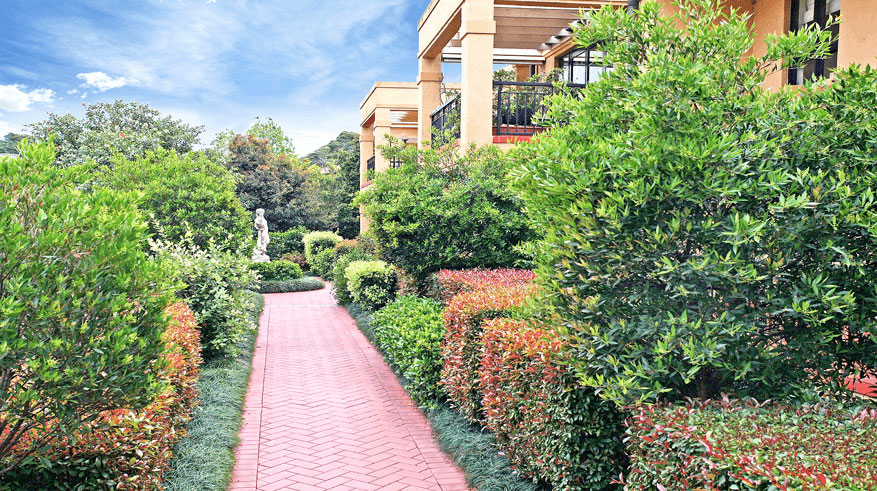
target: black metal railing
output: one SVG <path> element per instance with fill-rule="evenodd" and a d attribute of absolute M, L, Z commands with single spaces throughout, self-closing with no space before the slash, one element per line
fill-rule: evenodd
<path fill-rule="evenodd" d="M 390 158 L 389 160 L 389 164 L 391 168 L 398 168 L 402 166 L 404 162 L 401 159 L 397 158 Z"/>
<path fill-rule="evenodd" d="M 375 170 L 375 160 L 376 160 L 375 156 L 373 156 L 367 160 L 367 172 L 370 172 Z"/>
<path fill-rule="evenodd" d="M 449 138 L 457 139 L 460 138 L 460 94 L 454 94 L 448 101 L 441 105 L 431 113 L 432 129 L 439 138 L 446 139 L 445 132 L 450 131 Z"/>
<path fill-rule="evenodd" d="M 494 103 L 494 123 L 496 127 L 496 134 L 500 136 L 529 136 L 537 133 L 543 129 L 542 118 L 548 110 L 547 99 L 561 90 L 577 91 L 587 86 L 583 84 L 567 84 L 561 89 L 551 83 L 494 81 L 494 89 L 496 96 Z"/>

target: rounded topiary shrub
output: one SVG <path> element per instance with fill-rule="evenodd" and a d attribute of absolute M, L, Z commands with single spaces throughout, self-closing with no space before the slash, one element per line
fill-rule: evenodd
<path fill-rule="evenodd" d="M 303 238 L 309 231 L 301 225 L 296 227 L 285 231 L 271 232 L 270 237 L 270 242 L 268 246 L 267 253 L 273 260 L 287 255 L 297 253 L 304 254 L 304 245 Z"/>
<path fill-rule="evenodd" d="M 283 281 L 297 279 L 302 277 L 303 273 L 299 265 L 292 261 L 281 260 L 263 263 L 253 263 L 251 268 L 260 274 L 263 281 Z"/>
<path fill-rule="evenodd" d="M 355 249 L 337 259 L 333 266 L 332 272 L 333 282 L 333 293 L 339 305 L 344 305 L 352 303 L 353 299 L 349 291 L 345 271 L 350 264 L 355 261 L 375 260 L 375 257 L 361 250 Z"/>
<path fill-rule="evenodd" d="M 312 272 L 315 274 L 328 281 L 333 281 L 334 250 L 330 248 L 321 251 L 317 254 L 312 263 Z"/>
<path fill-rule="evenodd" d="M 317 231 L 304 234 L 303 239 L 305 257 L 309 264 L 313 265 L 318 254 L 322 251 L 327 249 L 331 250 L 344 239 L 335 233 L 327 231 Z"/>
<path fill-rule="evenodd" d="M 353 300 L 365 309 L 373 311 L 381 308 L 394 299 L 397 279 L 395 268 L 383 261 L 354 261 L 346 268 L 345 273 L 348 289 Z"/>

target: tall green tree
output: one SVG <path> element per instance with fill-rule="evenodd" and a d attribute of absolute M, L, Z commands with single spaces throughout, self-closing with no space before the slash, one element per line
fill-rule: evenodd
<path fill-rule="evenodd" d="M 113 189 L 142 192 L 144 197 L 139 206 L 149 218 L 153 234 L 174 242 L 180 242 L 186 235 L 194 245 L 206 249 L 211 242 L 236 247 L 251 235 L 252 226 L 249 215 L 235 194 L 237 182 L 233 173 L 223 166 L 215 163 L 201 153 L 195 152 L 180 156 L 177 152 L 160 149 L 155 151 L 147 151 L 145 155 L 130 161 L 120 155 L 112 159 L 113 169 L 104 182 Z"/>
<path fill-rule="evenodd" d="M 278 155 L 285 154 L 291 157 L 295 156 L 295 148 L 290 137 L 287 136 L 281 126 L 270 117 L 263 121 L 260 117 L 256 116 L 252 124 L 244 134 L 253 136 L 257 138 L 268 140 L 271 152 Z M 227 159 L 229 152 L 229 146 L 233 138 L 237 133 L 229 128 L 216 135 L 211 145 L 214 152 Z"/>
<path fill-rule="evenodd" d="M 321 199 L 323 208 L 328 211 L 329 228 L 337 230 L 339 234 L 346 238 L 352 238 L 359 234 L 359 213 L 358 206 L 353 205 L 353 200 L 359 189 L 359 169 L 360 161 L 359 134 L 350 132 L 343 132 L 332 141 L 305 157 L 315 167 L 314 172 L 319 172 L 318 179 L 321 184 Z"/>
<path fill-rule="evenodd" d="M 769 92 L 759 86 L 768 74 L 806 60 L 827 56 L 832 34 L 813 28 L 769 37 L 766 56 L 750 57 L 754 36 L 746 17 L 735 11 L 726 11 L 713 0 L 679 0 L 680 14 L 663 16 L 657 1 L 644 2 L 636 16 L 608 8 L 593 12 L 574 35 L 581 47 L 600 41 L 614 70 L 573 97 L 557 97 L 549 114 L 555 127 L 526 147 L 513 183 L 524 201 L 531 224 L 542 236 L 536 243 L 539 279 L 564 322 L 558 327 L 574 349 L 574 367 L 581 382 L 621 405 L 658 398 L 715 397 L 724 392 L 760 398 L 797 398 L 819 390 L 842 389 L 846 377 L 877 371 L 877 220 L 875 162 L 877 158 L 877 72 L 853 67 L 837 75 L 837 81 Z"/>
<path fill-rule="evenodd" d="M 0 142 L 0 154 L 18 154 L 18 145 L 27 135 L 9 132 Z"/>
<path fill-rule="evenodd" d="M 326 226 L 326 220 L 319 202 L 319 185 L 314 181 L 306 163 L 288 154 L 274 154 L 268 140 L 249 135 L 235 135 L 229 145 L 229 158 L 226 166 L 238 175 L 237 194 L 243 205 L 248 211 L 253 212 L 259 208 L 265 209 L 265 216 L 273 230 L 284 231 L 300 225 L 310 229 L 320 229 Z"/>
<path fill-rule="evenodd" d="M 81 119 L 70 114 L 64 115 L 50 114 L 46 120 L 29 126 L 30 135 L 36 139 L 45 141 L 54 134 L 57 148 L 57 164 L 66 166 L 93 161 L 101 168 L 110 168 L 113 155 L 119 154 L 129 160 L 145 155 L 147 151 L 162 149 L 184 154 L 192 150 L 199 141 L 204 126 L 191 126 L 167 116 L 145 104 L 118 100 L 113 103 L 97 103 L 86 106 L 85 115 Z"/>

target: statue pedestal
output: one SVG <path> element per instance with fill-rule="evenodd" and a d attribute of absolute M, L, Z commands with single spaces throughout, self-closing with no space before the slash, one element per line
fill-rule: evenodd
<path fill-rule="evenodd" d="M 258 248 L 253 250 L 252 261 L 255 263 L 261 263 L 270 262 L 270 257 L 263 251 Z"/>

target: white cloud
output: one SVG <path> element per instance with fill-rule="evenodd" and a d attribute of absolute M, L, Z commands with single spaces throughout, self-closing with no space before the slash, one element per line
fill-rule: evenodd
<path fill-rule="evenodd" d="M 88 87 L 93 89 L 97 92 L 103 92 L 112 89 L 122 87 L 131 83 L 135 83 L 136 81 L 127 79 L 124 77 L 118 77 L 114 78 L 102 72 L 97 72 L 81 73 L 77 74 L 77 78 L 84 81 L 83 87 Z"/>
<path fill-rule="evenodd" d="M 72 90 L 68 90 L 67 93 L 69 95 L 77 94 L 79 92 L 78 89 L 70 89 Z"/>
<path fill-rule="evenodd" d="M 30 110 L 31 104 L 40 103 L 51 104 L 55 99 L 54 91 L 47 89 L 37 89 L 26 91 L 27 87 L 23 85 L 0 85 L 0 109 L 12 112 L 24 112 Z"/>

